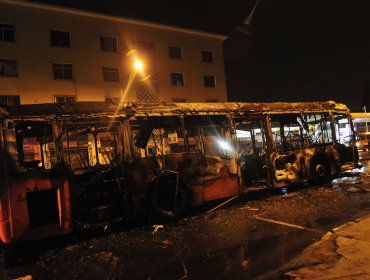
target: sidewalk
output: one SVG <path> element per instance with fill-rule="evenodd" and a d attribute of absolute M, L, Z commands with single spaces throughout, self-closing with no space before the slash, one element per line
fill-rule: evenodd
<path fill-rule="evenodd" d="M 321 240 L 309 246 L 297 257 L 285 265 L 267 279 L 370 279 L 370 216 L 345 224 L 334 229 L 326 234 Z"/>

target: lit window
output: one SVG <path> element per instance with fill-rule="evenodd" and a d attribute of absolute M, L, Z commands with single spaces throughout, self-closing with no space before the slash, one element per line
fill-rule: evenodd
<path fill-rule="evenodd" d="M 207 87 L 212 87 L 214 88 L 216 86 L 215 81 L 215 76 L 211 75 L 205 75 L 203 76 L 204 86 Z"/>
<path fill-rule="evenodd" d="M 183 73 L 172 73 L 170 74 L 171 80 L 171 85 L 178 86 L 184 86 L 184 77 Z"/>
<path fill-rule="evenodd" d="M 169 49 L 169 57 L 173 59 L 180 59 L 181 61 L 182 57 L 182 51 L 181 47 L 170 46 Z"/>
<path fill-rule="evenodd" d="M 213 63 L 214 61 L 213 52 L 209 50 L 203 50 L 202 53 L 202 61 L 206 63 Z"/>
<path fill-rule="evenodd" d="M 115 38 L 104 37 L 100 37 L 100 41 L 101 49 L 102 51 L 111 52 L 117 52 L 117 39 Z"/>
<path fill-rule="evenodd" d="M 9 106 L 13 106 L 20 105 L 20 97 L 16 95 L 0 95 L 0 104 L 4 104 Z"/>
<path fill-rule="evenodd" d="M 58 96 L 54 96 L 54 102 L 57 103 L 72 103 L 76 102 L 76 96 L 70 95 L 62 95 Z"/>
<path fill-rule="evenodd" d="M 120 82 L 120 77 L 119 68 L 103 67 L 103 77 L 105 82 Z"/>
<path fill-rule="evenodd" d="M 57 63 L 53 63 L 52 65 L 53 69 L 53 75 L 54 79 L 69 80 L 73 80 L 72 64 Z"/>
<path fill-rule="evenodd" d="M 0 41 L 4 41 L 13 42 L 15 41 L 15 29 L 14 25 L 10 24 L 2 23 L 0 23 Z"/>
<path fill-rule="evenodd" d="M 60 31 L 52 30 L 50 31 L 51 39 L 51 46 L 62 47 L 66 48 L 70 48 L 70 33 L 65 31 Z"/>
<path fill-rule="evenodd" d="M 17 62 L 14 60 L 12 60 L 0 59 L 0 77 L 17 77 L 18 75 L 17 66 Z"/>

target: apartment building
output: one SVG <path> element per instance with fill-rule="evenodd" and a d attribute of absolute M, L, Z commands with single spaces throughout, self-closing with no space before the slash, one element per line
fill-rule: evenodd
<path fill-rule="evenodd" d="M 0 0 L 0 102 L 10 105 L 21 104 L 61 102 L 119 100 L 130 102 L 153 102 L 164 101 L 187 102 L 222 102 L 227 100 L 222 44 L 226 36 L 170 26 L 139 20 L 19 0 Z"/>

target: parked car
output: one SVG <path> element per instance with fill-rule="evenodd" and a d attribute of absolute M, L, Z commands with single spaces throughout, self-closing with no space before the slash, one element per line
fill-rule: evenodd
<path fill-rule="evenodd" d="M 369 149 L 370 136 L 370 132 L 360 132 L 362 133 L 357 133 L 356 142 L 356 144 L 357 148 L 363 151 L 368 151 Z"/>

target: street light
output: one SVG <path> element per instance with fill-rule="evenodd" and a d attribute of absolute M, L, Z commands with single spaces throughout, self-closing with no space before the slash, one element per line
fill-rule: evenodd
<path fill-rule="evenodd" d="M 138 72 L 142 74 L 144 73 L 144 63 L 139 59 L 137 50 L 130 50 L 126 55 L 131 61 L 132 59 L 132 70 L 131 68 L 129 79 L 125 89 L 121 89 L 121 98 L 120 103 L 122 103 L 125 101 L 126 97 L 127 94 L 134 80 L 136 75 Z"/>
<path fill-rule="evenodd" d="M 257 0 L 254 5 L 251 11 L 247 17 L 243 22 L 243 25 L 240 25 L 236 26 L 236 29 L 242 33 L 248 36 L 249 36 L 252 34 L 250 28 L 252 24 L 252 20 L 256 10 L 259 4 L 260 0 Z"/>
<path fill-rule="evenodd" d="M 139 59 L 137 54 L 137 50 L 132 50 L 128 52 L 127 51 L 126 55 L 130 61 L 129 64 L 131 66 L 129 79 L 125 88 L 121 88 L 120 93 L 121 91 L 121 96 L 119 105 L 116 109 L 116 113 L 118 113 L 121 107 L 125 101 L 126 99 L 127 94 L 129 91 L 137 73 L 139 72 L 143 77 L 144 75 L 144 63 Z M 113 123 L 113 118 L 109 126 L 110 128 Z M 146 79 L 151 76 L 149 76 L 141 79 L 142 80 Z"/>
<path fill-rule="evenodd" d="M 134 63 L 134 69 L 141 72 L 143 71 L 143 65 L 142 61 L 138 60 L 135 60 Z"/>

